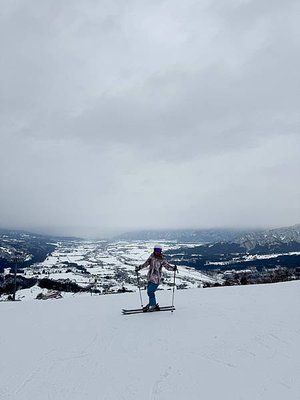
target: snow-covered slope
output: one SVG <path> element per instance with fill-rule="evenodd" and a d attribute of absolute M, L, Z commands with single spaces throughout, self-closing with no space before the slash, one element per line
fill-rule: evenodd
<path fill-rule="evenodd" d="M 269 285 L 183 290 L 176 293 L 176 311 L 125 316 L 120 314 L 121 307 L 137 307 L 139 294 L 133 293 L 106 296 L 78 297 L 43 302 L 39 301 L 8 303 L 0 303 L 1 328 L 0 347 L 0 400 L 86 400 L 90 399 L 117 400 L 121 399 L 132 400 L 148 399 L 171 400 L 181 399 L 230 400 L 300 400 L 300 330 L 299 301 L 300 281 Z M 158 295 L 161 305 L 170 303 L 172 291 L 159 291 Z"/>

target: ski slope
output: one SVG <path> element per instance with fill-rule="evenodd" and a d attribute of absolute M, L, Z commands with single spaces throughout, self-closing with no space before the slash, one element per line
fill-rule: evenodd
<path fill-rule="evenodd" d="M 0 400 L 142 400 L 173 400 L 180 399 L 199 400 L 293 400 L 300 399 L 300 326 L 299 305 L 300 281 L 279 284 L 184 290 L 176 292 L 175 300 L 177 308 L 175 312 L 153 313 L 125 316 L 121 315 L 121 308 L 137 307 L 139 300 L 137 293 L 103 296 L 79 296 L 57 300 L 0 303 L 1 328 L 0 345 Z M 170 304 L 172 291 L 158 291 L 159 304 Z"/>

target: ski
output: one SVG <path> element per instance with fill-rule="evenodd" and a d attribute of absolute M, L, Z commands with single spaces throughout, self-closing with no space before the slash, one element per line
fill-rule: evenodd
<path fill-rule="evenodd" d="M 122 309 L 122 311 L 127 312 L 139 312 L 144 310 L 142 308 L 138 308 L 136 309 Z M 160 310 L 163 309 L 168 309 L 173 308 L 175 307 L 171 305 L 169 306 L 162 306 L 161 305 Z"/>
<path fill-rule="evenodd" d="M 144 314 L 148 313 L 164 311 L 174 311 L 175 309 L 175 307 L 173 306 L 163 306 L 159 308 L 161 309 L 160 310 L 156 310 L 148 311 L 144 312 L 143 309 L 139 308 L 140 309 L 123 309 L 122 312 L 125 315 L 135 314 L 146 313 Z"/>
<path fill-rule="evenodd" d="M 134 308 L 127 310 L 129 309 L 123 308 L 122 311 L 129 312 L 134 312 L 143 311 L 143 309 L 141 308 Z M 160 310 L 166 308 L 174 308 L 174 306 L 162 306 L 161 305 Z"/>

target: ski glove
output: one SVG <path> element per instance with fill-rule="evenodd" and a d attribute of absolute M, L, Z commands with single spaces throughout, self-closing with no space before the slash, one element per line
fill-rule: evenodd
<path fill-rule="evenodd" d="M 140 270 L 140 266 L 136 266 L 135 268 L 135 272 L 138 272 Z"/>
<path fill-rule="evenodd" d="M 176 271 L 177 273 L 178 269 L 176 265 L 174 265 L 173 269 L 174 267 L 174 271 Z"/>

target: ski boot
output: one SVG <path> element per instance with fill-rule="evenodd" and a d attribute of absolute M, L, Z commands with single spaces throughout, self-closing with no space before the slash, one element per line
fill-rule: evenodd
<path fill-rule="evenodd" d="M 143 307 L 143 312 L 148 312 L 150 307 L 148 303 L 147 305 Z"/>
<path fill-rule="evenodd" d="M 149 310 L 147 311 L 151 312 L 156 311 L 160 311 L 160 308 L 158 304 L 150 306 L 149 305 Z"/>

